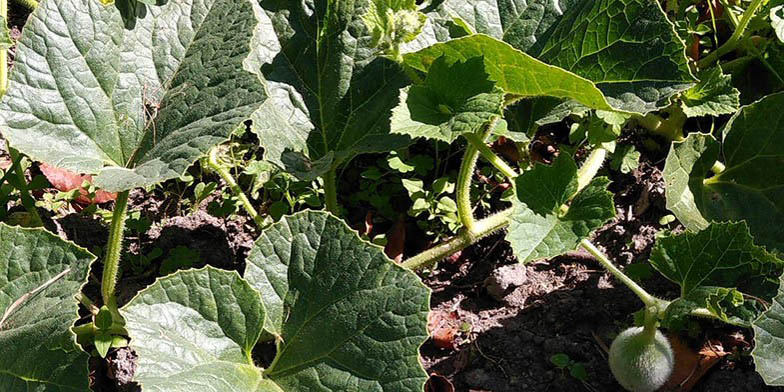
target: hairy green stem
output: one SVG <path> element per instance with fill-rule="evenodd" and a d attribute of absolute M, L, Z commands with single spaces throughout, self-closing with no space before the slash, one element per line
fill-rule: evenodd
<path fill-rule="evenodd" d="M 467 233 L 471 234 L 476 232 L 475 223 L 470 197 L 471 185 L 471 181 L 473 177 L 475 166 L 478 159 L 479 153 L 475 145 L 469 144 L 466 148 L 462 161 L 457 179 L 456 190 L 456 200 L 458 217 L 461 223 L 465 228 Z"/>
<path fill-rule="evenodd" d="M 332 167 L 324 176 L 324 185 L 326 209 L 327 211 L 332 213 L 335 215 L 339 215 L 340 213 L 337 200 L 337 188 L 336 169 Z"/>
<path fill-rule="evenodd" d="M 117 308 L 115 292 L 119 269 L 120 260 L 123 244 L 125 224 L 127 213 L 129 195 L 129 191 L 119 192 L 116 200 L 110 227 L 109 238 L 107 246 L 106 257 L 104 263 L 102 279 L 102 288 L 103 304 L 113 309 Z"/>
<path fill-rule="evenodd" d="M 480 139 L 476 134 L 468 134 L 463 136 L 468 140 L 470 145 L 477 149 L 482 156 L 484 158 L 509 179 L 513 179 L 518 176 L 517 171 L 506 163 L 505 161 L 493 152 L 487 145 L 484 140 Z"/>
<path fill-rule="evenodd" d="M 638 296 L 647 307 L 661 307 L 661 301 L 650 294 L 620 270 L 597 248 L 587 239 L 581 240 L 581 246 L 592 255 L 610 272 L 619 280 Z"/>
<path fill-rule="evenodd" d="M 474 227 L 476 231 L 472 234 L 465 230 L 461 230 L 458 235 L 403 262 L 403 267 L 413 270 L 417 270 L 431 265 L 469 246 L 479 240 L 499 230 L 508 225 L 512 209 L 510 208 L 475 222 Z"/>
<path fill-rule="evenodd" d="M 734 50 L 740 42 L 743 35 L 755 13 L 764 2 L 764 0 L 753 0 L 749 7 L 745 10 L 741 19 L 733 33 L 728 40 L 714 51 L 697 63 L 699 68 L 705 68 L 718 60 L 722 56 Z"/>
<path fill-rule="evenodd" d="M 578 171 L 578 188 L 576 193 L 578 193 L 582 190 L 591 182 L 603 165 L 607 155 L 607 150 L 597 146 L 590 154 L 583 165 L 582 165 Z"/>
<path fill-rule="evenodd" d="M 647 306 L 644 313 L 643 335 L 649 344 L 654 342 L 659 322 L 659 310 L 657 306 Z"/>
<path fill-rule="evenodd" d="M 218 148 L 213 148 L 209 154 L 207 162 L 210 168 L 216 172 L 226 183 L 234 194 L 239 198 L 240 202 L 243 207 L 259 228 L 264 227 L 264 221 L 252 204 L 244 192 L 227 169 L 219 162 L 218 155 Z"/>
<path fill-rule="evenodd" d="M 679 107 L 675 106 L 668 110 L 669 117 L 665 119 L 654 113 L 649 113 L 644 116 L 636 115 L 633 117 L 641 127 L 645 128 L 649 132 L 664 137 L 668 140 L 673 141 L 680 141 L 684 139 L 683 134 L 683 127 L 686 120 L 686 116 Z"/>
<path fill-rule="evenodd" d="M 18 151 L 11 147 L 9 142 L 7 142 L 8 151 L 13 163 L 12 169 L 15 173 L 16 181 L 15 188 L 19 191 L 22 204 L 25 209 L 31 216 L 31 225 L 35 227 L 41 226 L 43 222 L 39 214 L 35 204 L 35 200 L 31 195 L 27 186 L 27 182 L 24 171 L 20 163 L 21 161 L 21 155 Z"/>

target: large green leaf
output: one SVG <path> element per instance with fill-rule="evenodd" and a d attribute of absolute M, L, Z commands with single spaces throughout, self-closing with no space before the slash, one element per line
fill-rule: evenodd
<path fill-rule="evenodd" d="M 500 117 L 503 113 L 504 93 L 489 80 L 484 68 L 484 60 L 480 57 L 475 57 L 462 61 L 458 60 L 449 65 L 445 57 L 439 57 L 431 66 L 423 84 L 404 89 L 399 106 L 394 109 L 391 121 L 391 132 L 415 137 L 426 137 L 451 143 L 460 135 L 474 132 L 494 117 Z"/>
<path fill-rule="evenodd" d="M 86 281 L 89 267 L 94 258 L 89 252 L 40 229 L 21 229 L 0 223 L 0 391 L 70 391 L 83 392 L 88 390 L 88 355 L 77 346 L 74 335 L 70 329 L 78 318 L 75 296 Z"/>
<path fill-rule="evenodd" d="M 596 229 L 615 216 L 615 210 L 611 193 L 606 190 L 610 180 L 604 177 L 596 178 L 578 193 L 577 167 L 573 159 L 567 153 L 561 153 L 551 166 L 539 164 L 516 179 L 517 196 L 513 203 L 513 209 L 506 237 L 519 261 L 523 262 L 557 256 L 577 248 L 581 240 L 586 238 Z M 567 209 L 563 206 L 572 199 Z"/>
<path fill-rule="evenodd" d="M 746 224 L 741 223 L 712 223 L 705 230 L 665 236 L 658 239 L 651 253 L 650 263 L 668 279 L 681 286 L 681 297 L 687 298 L 692 292 L 702 286 L 712 286 L 737 288 L 742 292 L 765 298 L 771 298 L 776 288 L 775 280 L 781 273 L 784 262 L 753 243 L 753 239 Z"/>
<path fill-rule="evenodd" d="M 773 299 L 772 304 L 768 310 L 759 318 L 753 322 L 755 347 L 752 353 L 756 369 L 760 374 L 768 385 L 784 386 L 784 277 L 782 277 L 777 296 Z"/>
<path fill-rule="evenodd" d="M 656 110 L 669 104 L 670 97 L 689 88 L 695 80 L 689 70 L 684 46 L 656 0 L 447 0 L 432 14 L 436 22 L 452 23 L 455 17 L 472 26 L 474 30 L 502 40 L 544 62 L 557 66 L 593 81 L 606 96 L 613 107 L 620 110 L 643 113 Z M 438 17 L 446 14 L 452 18 Z"/>
<path fill-rule="evenodd" d="M 197 159 L 213 146 L 221 142 L 260 105 L 266 95 L 258 76 L 244 69 L 243 63 L 250 52 L 250 41 L 259 19 L 250 0 L 194 0 L 170 1 L 161 6 L 138 5 L 146 10 L 127 27 L 119 9 L 93 0 L 56 1 L 44 0 L 28 20 L 18 47 L 15 65 L 10 77 L 8 92 L 0 105 L 0 115 L 3 135 L 17 148 L 37 160 L 78 172 L 97 174 L 96 185 L 115 191 L 150 185 L 179 176 Z"/>
<path fill-rule="evenodd" d="M 234 392 L 265 391 L 257 388 L 261 381 L 261 369 L 256 368 L 251 357 L 251 352 L 262 331 L 265 314 L 259 293 L 236 273 L 207 267 L 199 270 L 181 271 L 163 278 L 141 292 L 122 309 L 132 341 L 131 346 L 139 354 L 138 369 L 134 378 L 147 391 L 175 392 L 193 390 L 194 385 L 202 386 L 203 390 Z"/>
<path fill-rule="evenodd" d="M 324 212 L 304 212 L 284 219 L 264 230 L 249 256 L 244 280 L 235 273 L 210 268 L 180 272 L 161 279 L 136 297 L 123 309 L 134 347 L 140 356 L 137 378 L 146 391 L 191 391 L 195 384 L 204 390 L 233 392 L 334 391 L 416 392 L 422 391 L 426 376 L 419 362 L 418 349 L 427 337 L 425 325 L 429 306 L 429 292 L 414 274 L 392 263 L 380 248 L 363 241 L 342 221 Z M 263 331 L 276 338 L 278 353 L 269 369 L 261 370 L 253 364 L 250 353 Z"/>
<path fill-rule="evenodd" d="M 360 153 L 389 151 L 409 144 L 411 140 L 406 136 L 389 134 L 389 121 L 391 109 L 399 102 L 399 90 L 409 82 L 397 63 L 379 56 L 379 50 L 372 47 L 373 37 L 362 17 L 368 12 L 369 1 L 309 1 L 265 0 L 260 3 L 267 15 L 263 44 L 258 46 L 258 60 L 267 83 L 267 89 L 271 98 L 253 116 L 252 130 L 257 133 L 265 150 L 265 158 L 303 179 L 313 178 Z"/>
<path fill-rule="evenodd" d="M 780 142 L 784 137 L 784 93 L 778 93 L 745 107 L 732 118 L 723 131 L 723 151 L 725 170 L 719 174 L 706 179 L 706 175 L 719 157 L 719 144 L 712 136 L 703 134 L 691 134 L 685 141 L 674 144 L 667 158 L 664 173 L 666 184 L 667 207 L 692 231 L 704 229 L 710 220 L 721 221 L 746 221 L 757 243 L 771 250 L 784 251 L 784 177 L 771 171 L 784 165 L 784 146 Z"/>
<path fill-rule="evenodd" d="M 706 311 L 715 318 L 729 324 L 749 328 L 754 320 L 760 315 L 763 309 L 761 304 L 755 299 L 747 298 L 738 289 L 712 286 L 700 286 L 690 291 L 688 295 L 672 301 L 666 309 L 662 323 L 664 327 L 670 330 L 685 330 L 690 328 L 690 321 L 694 320 L 692 313 L 696 310 L 702 312 Z"/>
<path fill-rule="evenodd" d="M 450 62 L 462 61 L 481 56 L 485 62 L 485 69 L 491 79 L 508 94 L 524 97 L 548 96 L 573 99 L 592 108 L 612 110 L 604 96 L 591 81 L 554 66 L 546 64 L 514 48 L 508 44 L 486 35 L 478 34 L 433 45 L 417 52 L 404 55 L 406 64 L 420 71 L 427 72 L 438 57 Z"/>
<path fill-rule="evenodd" d="M 418 347 L 427 337 L 425 327 L 429 304 L 429 292 L 414 274 L 390 262 L 381 249 L 364 241 L 341 220 L 322 212 L 304 212 L 286 218 L 264 230 L 248 257 L 245 278 L 260 291 L 267 311 L 266 331 L 278 337 L 281 342 L 276 360 L 265 373 L 285 390 L 298 391 L 314 390 L 399 391 L 422 391 L 426 376 L 418 360 Z"/>

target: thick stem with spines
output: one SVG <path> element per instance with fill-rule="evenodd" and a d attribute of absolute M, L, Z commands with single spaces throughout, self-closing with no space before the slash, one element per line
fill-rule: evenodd
<path fill-rule="evenodd" d="M 109 237 L 103 271 L 102 282 L 102 293 L 104 305 L 114 309 L 117 308 L 115 292 L 120 263 L 121 252 L 123 245 L 125 223 L 127 216 L 127 212 L 129 195 L 129 191 L 119 192 L 116 200 L 111 223 Z"/>
<path fill-rule="evenodd" d="M 456 189 L 456 199 L 458 218 L 468 234 L 472 234 L 476 231 L 473 210 L 470 199 L 471 183 L 479 153 L 477 148 L 470 143 L 466 148 L 461 164 L 457 180 Z"/>
<path fill-rule="evenodd" d="M 477 134 L 468 134 L 463 136 L 466 138 L 470 145 L 477 149 L 484 159 L 485 159 L 503 174 L 510 179 L 513 179 L 518 176 L 517 171 L 510 166 L 502 159 L 492 151 L 485 142 L 485 140 L 480 138 Z"/>
<path fill-rule="evenodd" d="M 512 209 L 509 208 L 504 210 L 483 219 L 474 222 L 474 232 L 470 233 L 465 228 L 460 231 L 458 235 L 434 247 L 424 251 L 417 255 L 408 259 L 402 263 L 403 267 L 414 270 L 417 270 L 431 265 L 469 246 L 478 240 L 487 236 L 503 228 L 508 224 Z"/>
<path fill-rule="evenodd" d="M 227 169 L 219 162 L 218 153 L 218 148 L 213 148 L 209 154 L 207 162 L 210 168 L 216 172 L 226 183 L 235 195 L 240 201 L 240 203 L 259 228 L 264 227 L 264 220 L 254 207 L 244 192 Z"/>

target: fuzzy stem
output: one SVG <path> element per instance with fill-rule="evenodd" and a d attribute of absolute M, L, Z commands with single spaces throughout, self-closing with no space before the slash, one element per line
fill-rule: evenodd
<path fill-rule="evenodd" d="M 644 128 L 650 133 L 664 137 L 668 140 L 673 141 L 680 141 L 684 139 L 683 134 L 683 126 L 686 120 L 686 116 L 679 107 L 675 107 L 669 111 L 670 115 L 666 120 L 654 113 L 649 113 L 645 116 L 635 115 L 634 118 L 640 126 Z"/>
<path fill-rule="evenodd" d="M 16 3 L 30 10 L 35 10 L 38 6 L 38 1 L 34 0 L 14 0 L 15 2 Z M 6 1 L 8 0 L 3 0 Z"/>
<path fill-rule="evenodd" d="M 456 199 L 458 217 L 460 221 L 465 228 L 468 234 L 472 234 L 476 232 L 475 221 L 473 214 L 473 210 L 470 199 L 471 183 L 476 163 L 478 159 L 479 152 L 475 146 L 469 144 L 466 148 L 462 161 L 457 179 L 456 190 L 457 194 Z"/>
<path fill-rule="evenodd" d="M 492 151 L 483 140 L 481 140 L 476 134 L 466 134 L 464 136 L 470 144 L 472 146 L 477 149 L 482 156 L 483 157 L 509 179 L 513 179 L 519 175 L 516 170 L 510 166 L 501 158 Z"/>
<path fill-rule="evenodd" d="M 220 163 L 218 159 L 218 148 L 213 148 L 209 154 L 207 162 L 210 168 L 216 172 L 227 184 L 232 191 L 239 199 L 243 207 L 259 228 L 264 227 L 264 221 L 233 177 L 229 171 L 222 165 Z"/>
<path fill-rule="evenodd" d="M 403 267 L 414 270 L 417 270 L 431 265 L 469 246 L 480 239 L 485 237 L 503 228 L 508 224 L 512 209 L 509 208 L 474 223 L 475 233 L 470 233 L 466 230 L 461 230 L 458 235 L 409 259 L 402 263 Z"/>
<path fill-rule="evenodd" d="M 659 322 L 658 317 L 659 311 L 657 306 L 647 306 L 644 313 L 644 318 L 643 335 L 647 342 L 650 343 L 654 342 Z"/>
<path fill-rule="evenodd" d="M 581 240 L 581 246 L 592 255 L 610 272 L 619 280 L 638 296 L 645 305 L 649 307 L 659 307 L 660 300 L 651 295 L 614 265 L 606 256 L 587 239 Z"/>
<path fill-rule="evenodd" d="M 742 37 L 752 18 L 758 9 L 765 0 L 753 0 L 749 7 L 745 10 L 741 19 L 735 30 L 729 39 L 725 43 L 698 62 L 698 67 L 702 69 L 710 65 L 716 61 L 722 56 L 734 50 L 740 42 Z"/>
<path fill-rule="evenodd" d="M 732 12 L 731 7 L 727 0 L 720 0 L 721 5 L 723 6 L 725 15 L 727 15 L 728 18 L 732 24 L 734 28 L 738 29 L 737 28 L 740 22 L 734 12 Z"/>
<path fill-rule="evenodd" d="M 578 171 L 578 188 L 576 193 L 578 193 L 582 190 L 591 182 L 603 165 L 607 154 L 607 150 L 603 148 L 599 147 L 592 151 L 584 163 Z"/>
<path fill-rule="evenodd" d="M 336 169 L 332 168 L 325 174 L 324 179 L 324 187 L 326 202 L 326 210 L 336 215 L 340 215 L 339 210 L 337 199 L 337 192 Z"/>
<path fill-rule="evenodd" d="M 107 247 L 106 257 L 104 264 L 102 279 L 102 292 L 104 305 L 116 309 L 116 302 L 115 291 L 119 269 L 120 259 L 122 247 L 129 195 L 129 191 L 125 191 L 118 194 L 114 208 Z"/>
<path fill-rule="evenodd" d="M 9 141 L 7 144 L 9 154 L 11 157 L 13 164 L 12 169 L 15 173 L 16 179 L 16 183 L 15 188 L 19 191 L 22 204 L 26 211 L 30 214 L 32 226 L 37 227 L 41 226 L 43 222 L 36 208 L 35 201 L 31 195 L 27 186 L 27 182 L 25 176 L 24 171 L 20 163 L 21 161 L 21 156 L 18 151 L 11 147 Z"/>

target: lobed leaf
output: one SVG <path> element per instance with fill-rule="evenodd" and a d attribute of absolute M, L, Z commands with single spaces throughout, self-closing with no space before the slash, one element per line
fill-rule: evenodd
<path fill-rule="evenodd" d="M 96 258 L 84 249 L 40 229 L 21 229 L 0 223 L 0 308 L 0 391 L 75 391 L 82 392 L 88 390 L 88 356 L 77 344 L 71 328 L 78 318 L 77 305 L 74 294 L 79 292 L 86 281 L 90 263 Z"/>
<path fill-rule="evenodd" d="M 132 20 L 118 8 L 90 0 L 67 1 L 44 0 L 32 14 L 20 39 L 7 93 L 0 104 L 0 123 L 4 136 L 16 148 L 37 160 L 80 173 L 97 174 L 96 185 L 113 192 L 152 185 L 179 176 L 198 158 L 222 141 L 260 105 L 266 96 L 258 76 L 244 69 L 243 62 L 250 53 L 250 41 L 258 21 L 251 2 L 247 0 L 197 0 L 171 1 L 157 7 L 138 4 Z"/>
<path fill-rule="evenodd" d="M 767 97 L 751 105 L 742 108 L 723 129 L 723 152 L 725 169 L 719 174 L 706 179 L 706 175 L 719 157 L 721 146 L 712 136 L 705 134 L 691 134 L 685 141 L 674 143 L 666 161 L 664 176 L 666 183 L 667 206 L 689 230 L 696 231 L 706 228 L 709 221 L 746 221 L 757 243 L 777 252 L 784 252 L 784 176 L 770 175 L 770 170 L 784 164 L 784 149 L 778 141 L 784 138 L 784 113 L 780 108 L 784 106 L 784 92 Z"/>
<path fill-rule="evenodd" d="M 595 178 L 582 190 L 578 192 L 577 177 L 577 167 L 573 159 L 567 154 L 560 154 L 551 166 L 538 164 L 530 171 L 523 174 L 516 179 L 517 196 L 513 201 L 513 209 L 506 237 L 519 261 L 524 262 L 557 256 L 577 248 L 581 240 L 585 239 L 596 229 L 615 216 L 615 210 L 611 193 L 606 190 L 610 180 L 604 177 Z M 570 200 L 573 200 L 566 211 L 561 208 Z"/>
<path fill-rule="evenodd" d="M 409 137 L 389 134 L 390 111 L 399 101 L 400 90 L 409 80 L 397 64 L 383 57 L 375 47 L 373 32 L 369 31 L 363 16 L 367 14 L 370 1 L 327 2 L 270 0 L 260 2 L 264 12 L 261 31 L 256 38 L 255 66 L 266 80 L 266 89 L 270 97 L 253 116 L 252 131 L 259 135 L 266 159 L 305 180 L 317 177 L 358 154 L 393 150 L 411 144 Z"/>
<path fill-rule="evenodd" d="M 687 232 L 676 235 L 671 234 L 657 239 L 650 257 L 650 264 L 667 278 L 681 286 L 681 297 L 687 298 L 692 291 L 704 286 L 732 287 L 749 294 L 764 298 L 771 298 L 776 289 L 772 281 L 781 274 L 784 262 L 753 243 L 753 239 L 746 224 L 741 223 L 712 223 L 705 229 L 699 232 Z"/>
<path fill-rule="evenodd" d="M 244 280 L 236 273 L 209 268 L 179 272 L 161 279 L 134 298 L 124 309 L 133 347 L 141 355 L 136 379 L 148 391 L 188 391 L 198 384 L 203 390 L 274 392 L 310 390 L 400 392 L 421 391 L 427 378 L 419 362 L 418 349 L 427 336 L 425 325 L 429 304 L 429 291 L 414 274 L 392 263 L 379 248 L 364 241 L 344 223 L 330 214 L 319 212 L 304 212 L 283 219 L 264 230 L 249 256 Z M 253 364 L 251 353 L 263 331 L 274 336 L 277 343 L 277 355 L 270 367 L 262 371 Z"/>
<path fill-rule="evenodd" d="M 731 76 L 724 74 L 719 66 L 704 70 L 697 75 L 699 82 L 693 87 L 683 93 L 681 107 L 684 113 L 688 117 L 711 116 L 718 116 L 724 114 L 733 114 L 740 108 L 740 92 L 732 86 Z"/>
<path fill-rule="evenodd" d="M 592 81 L 604 94 L 613 108 L 622 111 L 645 113 L 667 106 L 671 97 L 690 88 L 695 80 L 691 74 L 685 54 L 685 47 L 656 0 L 533 0 L 524 2 L 491 0 L 445 0 L 439 9 L 430 14 L 440 28 L 430 28 L 444 37 L 450 23 L 457 19 L 470 26 L 472 30 L 504 41 L 539 60 L 571 72 Z"/>
<path fill-rule="evenodd" d="M 488 77 L 484 69 L 483 58 L 475 57 L 462 61 L 458 60 L 449 64 L 444 56 L 433 61 L 423 85 L 415 85 L 401 91 L 401 104 L 392 111 L 391 128 L 392 133 L 409 135 L 413 138 L 424 137 L 452 143 L 460 135 L 475 132 L 493 118 L 503 115 L 504 94 Z"/>

